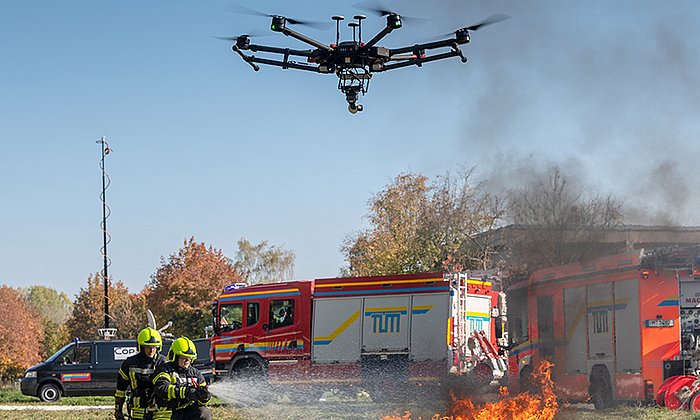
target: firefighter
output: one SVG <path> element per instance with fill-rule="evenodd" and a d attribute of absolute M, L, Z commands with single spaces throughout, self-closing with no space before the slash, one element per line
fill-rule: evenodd
<path fill-rule="evenodd" d="M 158 410 L 154 416 L 154 420 L 163 420 L 167 419 L 178 420 L 212 420 L 212 413 L 207 406 L 211 398 L 205 378 L 192 364 L 197 355 L 194 343 L 186 337 L 180 337 L 172 343 L 168 355 L 168 362 L 159 366 L 153 378 L 154 390 L 158 403 Z"/>
<path fill-rule="evenodd" d="M 159 352 L 162 347 L 162 338 L 159 332 L 153 328 L 147 327 L 140 331 L 137 337 L 137 347 L 138 353 L 126 359 L 122 364 L 117 376 L 117 385 L 115 393 L 115 411 L 114 415 L 116 420 L 121 420 L 125 419 L 123 412 L 127 388 L 131 389 L 128 404 L 129 414 L 132 419 L 150 419 L 152 414 L 148 408 L 152 401 L 153 389 L 151 378 L 155 371 L 156 367 L 165 363 L 165 358 Z"/>

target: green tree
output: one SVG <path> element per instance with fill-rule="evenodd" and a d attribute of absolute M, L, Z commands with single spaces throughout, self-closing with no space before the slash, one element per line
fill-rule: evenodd
<path fill-rule="evenodd" d="M 293 251 L 285 250 L 279 247 L 268 244 L 268 241 L 262 241 L 258 244 L 254 245 L 242 237 L 237 243 L 238 249 L 234 266 L 244 279 L 250 284 L 281 282 L 289 280 L 293 277 L 294 266 L 296 254 Z"/>
<path fill-rule="evenodd" d="M 97 273 L 88 277 L 87 286 L 81 289 L 76 297 L 72 316 L 67 323 L 70 337 L 77 337 L 81 339 L 99 339 L 98 329 L 104 327 L 104 282 L 102 273 Z M 120 281 L 114 282 L 111 278 L 108 287 L 110 327 L 117 328 L 117 334 L 115 338 L 124 339 L 133 339 L 139 330 L 146 325 L 145 309 L 139 304 L 140 300 L 133 297 L 126 286 Z"/>
<path fill-rule="evenodd" d="M 346 239 L 341 250 L 349 264 L 342 274 L 357 276 L 424 272 L 489 267 L 492 254 L 488 245 L 474 239 L 476 235 L 492 228 L 502 216 L 502 210 L 498 200 L 473 186 L 470 180 L 473 171 L 465 170 L 454 176 L 448 173 L 431 183 L 426 176 L 418 174 L 401 174 L 389 185 L 370 200 L 368 217 L 370 228 Z"/>
<path fill-rule="evenodd" d="M 41 316 L 33 310 L 22 291 L 10 287 L 3 284 L 0 288 L 0 321 L 0 340 L 3 344 L 3 349 L 0 353 L 0 382 L 17 378 L 26 369 L 42 360 L 41 351 L 44 334 Z"/>
<path fill-rule="evenodd" d="M 25 292 L 27 300 L 30 305 L 43 319 L 44 335 L 41 354 L 43 358 L 47 358 L 58 350 L 70 340 L 70 338 L 67 322 L 72 313 L 73 304 L 67 295 L 63 292 L 58 292 L 54 289 L 40 285 L 35 285 L 27 288 Z"/>
<path fill-rule="evenodd" d="M 54 323 L 59 324 L 66 322 L 70 318 L 74 304 L 65 292 L 59 292 L 52 288 L 41 285 L 35 285 L 26 288 L 25 292 L 29 303 L 38 313 L 54 322 Z"/>
<path fill-rule="evenodd" d="M 166 259 L 162 257 L 160 266 L 151 277 L 148 293 L 149 306 L 158 320 L 174 322 L 170 330 L 176 335 L 183 335 L 193 338 L 202 336 L 206 326 L 210 325 L 211 301 L 220 294 L 225 286 L 233 282 L 243 281 L 229 258 L 225 257 L 221 250 L 208 247 L 203 243 L 198 243 L 193 237 L 184 241 L 184 246 Z"/>

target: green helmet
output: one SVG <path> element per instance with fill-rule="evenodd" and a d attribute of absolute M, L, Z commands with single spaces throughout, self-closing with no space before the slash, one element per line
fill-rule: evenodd
<path fill-rule="evenodd" d="M 137 346 L 139 353 L 142 349 L 142 347 L 150 346 L 151 347 L 157 347 L 159 351 L 162 347 L 162 338 L 159 332 L 152 328 L 148 327 L 141 330 L 138 335 L 137 340 Z"/>
<path fill-rule="evenodd" d="M 168 355 L 168 361 L 174 362 L 177 356 L 181 356 L 190 358 L 195 359 L 197 356 L 195 344 L 191 340 L 186 337 L 180 337 L 173 342 L 170 348 Z"/>

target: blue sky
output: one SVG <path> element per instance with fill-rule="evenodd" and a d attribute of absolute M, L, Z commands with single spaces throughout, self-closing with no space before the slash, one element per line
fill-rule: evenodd
<path fill-rule="evenodd" d="M 229 1 L 25 1 L 0 4 L 0 198 L 0 283 L 21 287 L 41 283 L 73 295 L 86 284 L 87 275 L 101 270 L 99 137 L 106 136 L 113 150 L 106 163 L 113 182 L 107 194 L 113 215 L 109 218 L 111 274 L 135 292 L 143 288 L 163 257 L 175 252 L 190 235 L 234 257 L 237 239 L 266 240 L 297 253 L 295 278 L 333 277 L 344 263 L 339 248 L 344 238 L 364 227 L 368 199 L 401 172 L 421 172 L 431 177 L 466 165 L 504 188 L 518 183 L 517 170 L 558 163 L 582 178 L 594 191 L 615 192 L 634 208 L 671 223 L 700 224 L 695 164 L 700 153 L 700 37 L 697 33 L 700 9 L 696 1 L 463 1 L 426 2 L 387 0 L 385 5 L 406 15 L 429 18 L 430 22 L 391 33 L 380 45 L 396 47 L 475 23 L 494 13 L 507 13 L 512 19 L 472 33 L 472 43 L 463 48 L 470 61 L 466 65 L 455 59 L 378 74 L 371 81 L 363 114 L 349 115 L 335 77 L 267 67 L 256 73 L 231 52 L 229 44 L 213 38 L 269 28 L 269 19 L 232 13 Z M 311 1 L 301 2 L 261 1 L 240 4 L 301 19 L 326 20 L 333 14 L 356 15 L 355 1 Z M 306 49 L 305 45 L 276 33 L 255 42 Z M 302 30 L 325 44 L 333 41 L 335 31 Z M 369 17 L 363 34 L 374 34 L 384 26 L 384 19 Z"/>

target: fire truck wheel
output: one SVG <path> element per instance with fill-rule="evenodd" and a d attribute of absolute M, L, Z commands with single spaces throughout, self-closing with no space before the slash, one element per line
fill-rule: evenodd
<path fill-rule="evenodd" d="M 610 380 L 608 372 L 606 368 L 594 368 L 590 380 L 589 392 L 593 403 L 596 410 L 611 408 L 614 402 L 612 386 Z"/>
<path fill-rule="evenodd" d="M 264 377 L 264 371 L 261 364 L 254 358 L 248 358 L 237 361 L 231 369 L 230 374 L 231 379 L 260 379 Z"/>
<path fill-rule="evenodd" d="M 533 380 L 533 369 L 531 365 L 525 365 L 521 370 L 519 374 L 519 392 L 527 392 L 532 394 L 536 392 L 536 387 Z"/>

